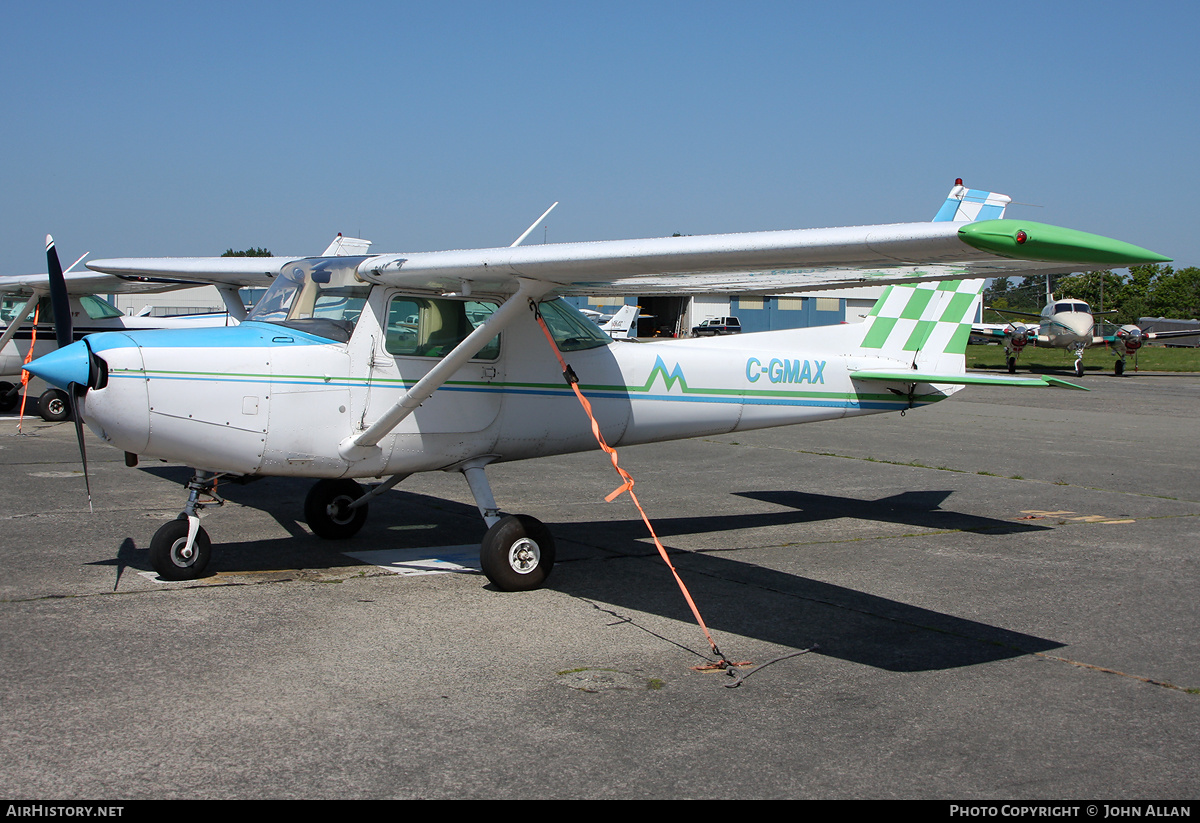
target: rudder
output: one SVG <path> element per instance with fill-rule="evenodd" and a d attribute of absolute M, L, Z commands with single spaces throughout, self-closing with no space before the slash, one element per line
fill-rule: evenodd
<path fill-rule="evenodd" d="M 955 183 L 945 201 L 933 219 L 933 222 L 973 222 L 979 220 L 1003 219 L 1005 208 L 1012 200 L 1009 196 L 997 193 L 966 188 L 960 178 Z"/>
<path fill-rule="evenodd" d="M 863 354 L 873 354 L 903 361 L 922 368 L 963 370 L 966 346 L 979 308 L 985 278 L 888 286 L 864 320 L 865 327 L 860 345 Z"/>

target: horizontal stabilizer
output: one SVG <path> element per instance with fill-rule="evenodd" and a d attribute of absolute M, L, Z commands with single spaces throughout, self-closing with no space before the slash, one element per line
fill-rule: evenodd
<path fill-rule="evenodd" d="M 1088 391 L 1087 388 L 1056 377 L 1038 375 L 1026 377 L 974 374 L 933 373 L 916 370 L 895 369 L 887 370 L 856 371 L 851 373 L 852 379 L 870 380 L 884 382 L 975 385 L 989 385 L 1032 388 L 1057 386 Z"/>

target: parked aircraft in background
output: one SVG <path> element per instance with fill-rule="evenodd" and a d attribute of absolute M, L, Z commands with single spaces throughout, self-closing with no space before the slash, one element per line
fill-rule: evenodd
<path fill-rule="evenodd" d="M 610 315 L 605 315 L 600 312 L 589 309 L 578 309 L 583 315 L 596 324 L 613 339 L 636 339 L 637 324 L 640 308 L 633 305 L 623 305 L 618 311 Z"/>
<path fill-rule="evenodd" d="M 238 270 L 201 281 L 186 281 L 168 278 L 128 277 L 85 271 L 67 271 L 64 276 L 75 338 L 80 339 L 89 334 L 106 331 L 201 327 L 234 325 L 247 314 L 238 290 L 245 287 L 268 288 L 271 282 L 270 263 L 263 264 L 263 271 L 252 271 L 245 260 L 276 260 L 280 258 L 216 258 L 220 260 L 239 260 Z M 19 401 L 21 391 L 20 372 L 33 344 L 33 358 L 42 356 L 56 349 L 47 273 L 0 278 L 0 413 L 12 410 Z M 227 307 L 226 313 L 173 317 L 127 316 L 98 295 L 135 293 L 149 294 L 201 287 L 216 284 Z M 66 420 L 70 413 L 69 399 L 61 388 L 48 388 L 39 395 L 39 414 L 48 421 Z M 344 237 L 339 233 L 321 256 L 361 255 L 369 249 L 371 241 Z M 38 318 L 36 332 L 32 323 L 35 313 Z"/>
<path fill-rule="evenodd" d="M 363 527 L 369 501 L 418 471 L 455 471 L 464 474 L 487 528 L 480 554 L 483 571 L 503 591 L 541 586 L 555 561 L 550 530 L 529 515 L 502 515 L 484 472 L 490 463 L 743 430 L 904 410 L 942 400 L 966 385 L 1040 386 L 1070 385 L 1056 378 L 966 374 L 964 353 L 985 277 L 1166 261 L 1154 252 L 1096 235 L 1019 220 L 953 221 L 271 261 L 273 283 L 244 323 L 232 328 L 113 332 L 88 336 L 30 364 L 29 370 L 72 394 L 88 427 L 135 463 L 139 455 L 195 466 L 182 516 L 163 525 L 150 543 L 151 562 L 163 578 L 188 579 L 204 572 L 212 545 L 198 518 L 204 506 L 218 503 L 218 477 L 299 476 L 317 479 L 303 507 L 310 528 L 321 537 L 345 539 Z M 639 345 L 617 345 L 558 295 L 786 293 L 854 284 L 890 285 L 863 323 Z M 170 259 L 93 260 L 88 267 L 119 276 L 201 280 L 263 273 L 264 258 Z M 387 478 L 368 492 L 353 478 Z M 634 492 L 625 474 L 618 493 Z"/>
<path fill-rule="evenodd" d="M 1109 345 L 1115 355 L 1114 374 L 1124 374 L 1126 357 L 1135 353 L 1147 342 L 1157 340 L 1196 335 L 1196 330 L 1181 331 L 1147 332 L 1132 324 L 1121 325 L 1113 334 L 1095 334 L 1095 316 L 1087 302 L 1069 298 L 1056 298 L 1048 292 L 1047 303 L 1039 315 L 1007 310 L 995 310 L 1001 314 L 1030 318 L 1038 321 L 1036 325 L 1016 321 L 1003 325 L 975 325 L 972 330 L 972 335 L 1002 341 L 1005 347 L 1007 368 L 1010 374 L 1016 374 L 1017 359 L 1026 346 L 1067 349 L 1075 353 L 1074 372 L 1078 378 L 1084 375 L 1083 352 L 1090 346 Z"/>

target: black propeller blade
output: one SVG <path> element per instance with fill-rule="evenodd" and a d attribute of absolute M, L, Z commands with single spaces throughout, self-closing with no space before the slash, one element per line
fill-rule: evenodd
<path fill-rule="evenodd" d="M 57 344 L 59 348 L 69 345 L 73 342 L 73 325 L 69 298 L 65 278 L 52 236 L 46 235 L 46 248 L 51 300 L 55 324 Z M 76 400 L 87 391 L 88 386 L 71 383 L 68 388 L 67 394 L 80 452 L 89 506 L 89 511 L 93 511 L 85 443 L 81 418 Z M 91 357 L 89 347 L 89 362 Z"/>
<path fill-rule="evenodd" d="M 61 348 L 73 342 L 73 326 L 65 278 L 53 239 L 50 235 L 46 236 L 46 249 L 51 301 L 53 310 L 58 348 Z"/>

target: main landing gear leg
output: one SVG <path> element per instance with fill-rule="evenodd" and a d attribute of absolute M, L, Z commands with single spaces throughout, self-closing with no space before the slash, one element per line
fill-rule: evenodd
<path fill-rule="evenodd" d="M 176 519 L 165 524 L 155 533 L 150 546 L 150 558 L 152 566 L 162 579 L 174 581 L 196 579 L 202 574 L 211 557 L 211 542 L 206 532 L 199 524 L 199 512 L 208 505 L 223 505 L 224 501 L 215 491 L 217 476 L 213 473 L 197 470 L 187 485 L 189 495 L 183 511 Z M 202 500 L 201 495 L 211 499 Z"/>
<path fill-rule="evenodd" d="M 555 560 L 555 545 L 549 530 L 538 520 L 527 515 L 504 515 L 499 511 L 484 471 L 484 462 L 475 462 L 463 466 L 460 470 L 466 478 L 481 514 L 489 528 L 481 544 L 480 558 L 482 570 L 491 582 L 502 591 L 526 591 L 539 588 L 549 576 Z"/>

